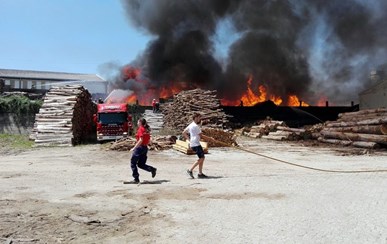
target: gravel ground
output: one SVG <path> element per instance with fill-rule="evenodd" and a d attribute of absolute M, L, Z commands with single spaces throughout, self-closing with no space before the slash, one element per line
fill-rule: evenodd
<path fill-rule="evenodd" d="M 140 171 L 142 183 L 138 185 L 122 184 L 127 180 L 132 180 L 129 166 L 130 152 L 106 151 L 104 145 L 88 145 L 71 148 L 53 148 L 35 149 L 11 155 L 0 156 L 0 242 L 9 243 L 204 243 L 387 243 L 387 173 L 358 173 L 354 174 L 328 173 L 295 167 L 232 148 L 210 148 L 210 154 L 206 155 L 205 172 L 210 179 L 189 179 L 184 172 L 196 158 L 171 150 L 148 153 L 148 163 L 158 168 L 157 176 L 153 180 L 148 172 Z M 242 146 L 258 153 L 310 167 L 339 170 L 356 170 L 387 169 L 387 152 L 358 150 L 345 148 L 312 147 L 305 145 L 243 138 L 239 141 Z"/>

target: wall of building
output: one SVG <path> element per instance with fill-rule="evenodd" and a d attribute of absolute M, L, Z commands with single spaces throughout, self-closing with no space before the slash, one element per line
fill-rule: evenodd
<path fill-rule="evenodd" d="M 378 85 L 366 92 L 359 95 L 359 102 L 360 110 L 369 109 L 383 108 L 387 108 L 387 82 L 385 82 Z"/>

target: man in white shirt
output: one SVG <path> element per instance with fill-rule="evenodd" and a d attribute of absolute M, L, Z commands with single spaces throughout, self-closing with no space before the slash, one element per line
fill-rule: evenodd
<path fill-rule="evenodd" d="M 198 178 L 207 178 L 207 176 L 203 174 L 202 169 L 203 171 L 203 165 L 205 157 L 204 155 L 204 151 L 201 145 L 200 146 L 200 141 L 201 137 L 206 138 L 208 138 L 202 134 L 201 130 L 198 124 L 201 122 L 201 116 L 198 112 L 193 115 L 193 122 L 186 127 L 183 132 L 184 137 L 188 140 L 189 139 L 191 149 L 197 154 L 198 158 L 198 160 L 194 163 L 193 164 L 190 169 L 187 170 L 187 174 L 194 180 L 193 171 L 198 165 L 199 169 Z"/>

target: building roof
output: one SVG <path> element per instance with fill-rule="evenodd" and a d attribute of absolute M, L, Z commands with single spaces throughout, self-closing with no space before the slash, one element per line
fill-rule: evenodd
<path fill-rule="evenodd" d="M 22 70 L 4 69 L 0 69 L 0 78 L 8 78 L 13 79 L 17 78 L 22 79 L 28 79 L 51 80 L 79 80 L 86 81 L 107 82 L 103 78 L 95 74 L 88 74 L 70 73 L 58 72 L 38 71 Z"/>

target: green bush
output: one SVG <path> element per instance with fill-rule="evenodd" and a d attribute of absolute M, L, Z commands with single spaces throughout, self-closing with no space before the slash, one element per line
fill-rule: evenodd
<path fill-rule="evenodd" d="M 19 114 L 24 113 L 37 113 L 39 112 L 39 108 L 42 106 L 43 102 L 42 100 L 32 100 L 25 96 L 15 95 L 10 95 L 12 96 L 0 97 L 0 112 L 11 113 Z"/>

